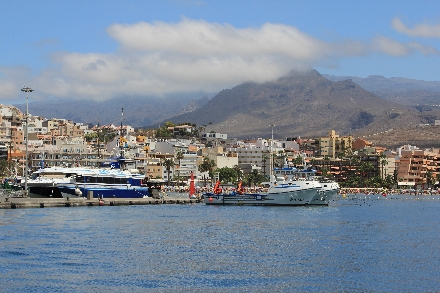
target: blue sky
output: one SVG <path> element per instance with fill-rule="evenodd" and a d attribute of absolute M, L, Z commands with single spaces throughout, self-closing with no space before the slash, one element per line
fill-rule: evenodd
<path fill-rule="evenodd" d="M 74 1 L 64 0 L 0 0 L 0 102 L 4 104 L 16 103 L 26 98 L 20 90 L 24 85 L 34 88 L 29 100 L 62 99 L 104 100 L 121 96 L 159 96 L 181 92 L 217 92 L 246 81 L 264 82 L 278 78 L 293 70 L 315 69 L 324 74 L 366 77 L 370 75 L 382 75 L 386 77 L 403 77 L 422 80 L 440 81 L 440 6 L 438 1 L 373 1 L 316 1 L 312 0 L 270 1 L 224 0 L 220 1 L 194 0 L 131 1 L 101 0 Z"/>

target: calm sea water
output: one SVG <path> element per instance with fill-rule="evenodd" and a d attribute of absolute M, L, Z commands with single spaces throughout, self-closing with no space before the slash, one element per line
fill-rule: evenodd
<path fill-rule="evenodd" d="M 440 291 L 440 197 L 390 196 L 386 198 L 373 196 L 364 198 L 334 200 L 329 207 L 249 207 L 190 205 L 169 205 L 59 208 L 0 210 L 0 266 L 0 292 L 431 292 Z"/>

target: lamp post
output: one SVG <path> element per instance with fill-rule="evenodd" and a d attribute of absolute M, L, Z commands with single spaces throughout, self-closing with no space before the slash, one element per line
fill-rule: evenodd
<path fill-rule="evenodd" d="M 25 160 L 25 197 L 29 196 L 28 195 L 27 181 L 28 169 L 28 94 L 29 92 L 33 92 L 34 90 L 28 87 L 23 87 L 21 90 L 21 91 L 26 92 L 26 115 L 25 134 L 26 143 Z"/>

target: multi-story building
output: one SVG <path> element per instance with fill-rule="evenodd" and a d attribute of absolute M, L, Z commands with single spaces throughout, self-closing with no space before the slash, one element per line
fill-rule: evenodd
<path fill-rule="evenodd" d="M 339 156 L 340 154 L 344 154 L 346 149 L 352 148 L 352 136 L 345 136 L 341 137 L 336 134 L 334 130 L 330 130 L 327 137 L 316 138 L 314 143 L 315 151 L 315 157 L 324 157 L 335 158 Z"/>
<path fill-rule="evenodd" d="M 397 178 L 399 185 L 420 186 L 428 182 L 429 174 L 434 181 L 435 179 L 440 172 L 439 158 L 440 159 L 439 149 L 430 149 L 428 150 L 414 149 L 406 147 L 400 150 L 400 160 L 398 165 Z"/>

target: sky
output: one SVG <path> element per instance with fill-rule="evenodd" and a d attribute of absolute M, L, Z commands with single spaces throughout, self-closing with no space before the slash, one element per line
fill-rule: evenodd
<path fill-rule="evenodd" d="M 215 1 L 207 0 L 37 0 L 0 0 L 0 104 L 14 104 L 26 101 L 26 94 L 20 90 L 24 86 L 32 88 L 34 92 L 29 93 L 29 101 L 56 100 L 91 100 L 104 101 L 113 98 L 131 96 L 135 97 L 152 96 L 163 97 L 175 93 L 218 92 L 247 81 L 262 82 L 274 80 L 294 70 L 316 69 L 322 74 L 365 77 L 375 75 L 433 81 L 440 81 L 440 5 L 438 1 L 376 0 L 339 1 L 335 0 L 219 0 Z"/>

